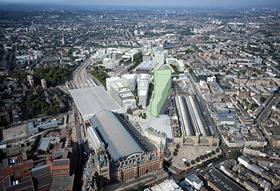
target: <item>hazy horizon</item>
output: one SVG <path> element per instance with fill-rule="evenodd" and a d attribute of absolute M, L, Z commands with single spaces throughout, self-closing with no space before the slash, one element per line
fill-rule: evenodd
<path fill-rule="evenodd" d="M 85 6 L 89 5 L 96 6 L 132 6 L 136 7 L 141 6 L 155 6 L 164 7 L 162 6 L 171 7 L 181 7 L 179 6 L 186 7 L 227 7 L 225 8 L 237 7 L 280 7 L 280 0 L 175 0 L 171 1 L 153 0 L 141 0 L 143 1 L 135 0 L 79 0 L 79 2 L 72 0 L 47 0 L 49 1 L 41 0 L 0 0 L 0 3 L 11 4 L 38 4 L 36 5 L 45 4 L 51 4 L 49 5 L 55 4 L 71 6 Z"/>

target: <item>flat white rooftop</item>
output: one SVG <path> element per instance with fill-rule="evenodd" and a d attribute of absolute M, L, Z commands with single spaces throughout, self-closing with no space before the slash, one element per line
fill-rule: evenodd
<path fill-rule="evenodd" d="M 124 113 L 124 112 L 121 107 L 111 96 L 104 88 L 100 86 L 96 86 L 96 87 L 83 88 L 70 90 L 71 96 L 73 97 L 75 104 L 77 107 L 83 118 L 83 120 L 87 120 L 95 114 L 101 111 L 106 110 L 107 110 L 119 113 Z"/>
<path fill-rule="evenodd" d="M 148 96 L 148 91 L 146 90 L 139 90 L 138 95 L 139 96 Z"/>
<path fill-rule="evenodd" d="M 166 135 L 168 139 L 173 139 L 173 136 L 171 126 L 171 120 L 169 116 L 167 115 L 161 115 L 157 118 L 154 118 L 144 124 L 143 129 L 144 130 L 145 130 L 150 127 L 151 127 L 156 130 L 160 132 L 164 132 Z"/>
<path fill-rule="evenodd" d="M 144 189 L 144 191 L 148 190 L 146 191 L 183 191 L 183 190 L 174 180 L 170 179 L 169 179 L 167 180 L 166 180 L 163 182 L 152 187 L 145 190 Z"/>

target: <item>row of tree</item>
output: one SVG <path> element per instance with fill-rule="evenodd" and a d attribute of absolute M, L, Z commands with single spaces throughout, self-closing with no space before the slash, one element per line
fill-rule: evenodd
<path fill-rule="evenodd" d="M 183 163 L 188 167 L 190 167 L 190 166 L 200 162 L 201 161 L 205 160 L 206 159 L 210 158 L 216 154 L 216 153 L 220 152 L 220 150 L 218 147 L 217 149 L 212 151 L 212 152 L 202 155 L 201 155 L 197 157 L 196 158 L 196 159 L 192 160 L 189 162 L 187 161 Z"/>

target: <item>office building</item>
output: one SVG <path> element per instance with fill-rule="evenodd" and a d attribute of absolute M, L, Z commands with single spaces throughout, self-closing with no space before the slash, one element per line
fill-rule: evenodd
<path fill-rule="evenodd" d="M 138 94 L 139 100 L 138 105 L 140 105 L 145 108 L 147 105 L 149 89 L 149 85 L 150 79 L 149 74 L 139 74 L 138 79 L 137 86 L 138 90 Z"/>
<path fill-rule="evenodd" d="M 167 55 L 165 52 L 157 52 L 154 54 L 153 61 L 157 62 L 160 66 L 164 64 L 165 64 L 166 59 Z"/>
<path fill-rule="evenodd" d="M 122 80 L 118 77 L 115 77 L 111 78 L 107 78 L 106 81 L 106 86 L 107 90 L 111 95 L 114 100 L 120 105 L 121 105 L 124 110 L 132 109 L 136 107 L 136 101 L 133 94 L 128 86 L 124 84 Z"/>
<path fill-rule="evenodd" d="M 207 181 L 208 184 L 210 188 L 216 191 L 231 191 L 236 190 L 240 191 L 244 191 L 247 189 L 245 189 L 235 182 L 222 173 L 218 170 L 214 168 L 210 168 L 212 169 L 208 170 L 204 177 Z"/>
<path fill-rule="evenodd" d="M 113 77 L 109 78 L 106 78 L 106 88 L 108 92 L 111 92 L 111 88 L 113 83 L 122 82 L 121 78 L 119 77 Z"/>
<path fill-rule="evenodd" d="M 166 58 L 166 64 L 173 65 L 179 70 L 177 71 L 183 72 L 185 68 L 185 64 L 183 60 L 179 60 L 174 58 Z"/>
<path fill-rule="evenodd" d="M 107 69 L 113 69 L 119 66 L 119 60 L 114 60 L 111 58 L 104 58 L 103 61 L 103 66 Z"/>
<path fill-rule="evenodd" d="M 160 114 L 161 110 L 165 103 L 171 92 L 171 71 L 169 67 L 167 66 L 162 66 L 161 68 L 155 71 L 154 76 L 154 91 L 151 105 L 151 109 L 150 111 L 152 115 L 158 117 Z"/>
<path fill-rule="evenodd" d="M 125 74 L 121 76 L 121 79 L 124 84 L 125 85 L 129 87 L 131 91 L 135 91 L 136 87 L 136 81 L 137 75 L 135 74 Z"/>

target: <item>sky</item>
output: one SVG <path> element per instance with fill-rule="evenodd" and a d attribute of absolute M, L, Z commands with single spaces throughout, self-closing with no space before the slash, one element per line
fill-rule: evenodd
<path fill-rule="evenodd" d="M 43 3 L 46 4 L 81 5 L 93 5 L 126 6 L 169 6 L 178 7 L 182 6 L 187 7 L 199 6 L 204 7 L 258 7 L 262 6 L 269 7 L 280 7 L 280 0 L 0 0 L 0 3 L 34 3 L 39 4 Z"/>

